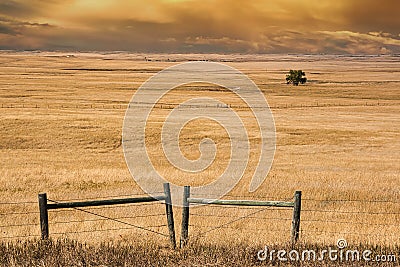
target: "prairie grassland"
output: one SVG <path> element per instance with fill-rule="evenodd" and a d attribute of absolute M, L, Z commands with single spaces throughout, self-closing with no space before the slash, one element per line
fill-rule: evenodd
<path fill-rule="evenodd" d="M 125 163 L 121 145 L 122 125 L 126 106 L 140 84 L 157 72 L 180 61 L 203 59 L 223 61 L 250 76 L 264 93 L 273 111 L 277 133 L 277 148 L 272 168 L 262 187 L 254 193 L 248 193 L 249 182 L 257 162 L 258 134 L 250 111 L 240 108 L 243 104 L 234 94 L 220 88 L 206 85 L 177 88 L 162 98 L 163 103 L 179 103 L 189 96 L 205 95 L 223 100 L 229 104 L 238 106 L 237 111 L 245 119 L 252 147 L 250 164 L 242 180 L 229 194 L 245 199 L 261 199 L 282 200 L 291 199 L 295 190 L 303 190 L 302 242 L 333 243 L 339 238 L 345 238 L 349 243 L 388 244 L 400 243 L 400 128 L 400 81 L 398 77 L 400 66 L 398 57 L 359 58 L 324 56 L 288 56 L 146 55 L 154 61 L 144 61 L 144 55 L 116 53 L 112 54 L 78 53 L 71 57 L 61 53 L 0 53 L 0 141 L 0 163 L 1 217 L 1 238 L 39 234 L 37 203 L 5 204 L 11 202 L 36 202 L 38 192 L 47 192 L 50 199 L 61 200 L 100 198 L 143 193 L 130 175 Z M 268 209 L 242 220 L 229 224 L 225 223 L 255 211 L 247 209 L 210 207 L 192 208 L 190 236 L 203 242 L 260 244 L 286 242 L 290 239 L 291 210 Z M 212 138 L 219 148 L 215 164 L 199 176 L 183 175 L 169 165 L 160 152 L 160 127 L 170 108 L 155 108 L 148 123 L 146 144 L 157 169 L 175 183 L 196 185 L 211 181 L 224 171 L 229 155 L 229 141 L 224 129 L 206 120 L 190 124 L 182 131 L 180 142 L 183 153 L 190 159 L 198 158 L 198 142 L 206 136 Z M 119 229 L 127 226 L 75 210 L 50 211 L 50 235 L 55 237 L 64 236 L 92 243 L 111 241 L 122 242 L 143 242 L 147 240 L 168 243 L 165 237 L 138 229 Z M 89 210 L 100 214 L 166 233 L 164 209 L 160 204 L 130 206 Z M 306 72 L 309 82 L 304 86 L 295 87 L 284 84 L 285 73 L 290 69 L 301 69 Z M 226 227 L 198 236 L 211 227 L 225 224 Z M 177 232 L 179 233 L 180 209 L 175 207 Z"/>

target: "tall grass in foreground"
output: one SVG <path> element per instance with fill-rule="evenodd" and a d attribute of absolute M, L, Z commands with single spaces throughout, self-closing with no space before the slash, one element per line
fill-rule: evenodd
<path fill-rule="evenodd" d="M 368 266 L 398 266 L 398 262 L 377 264 L 376 262 L 330 261 L 331 260 L 317 261 L 293 262 L 263 261 L 257 260 L 257 253 L 261 248 L 243 243 L 233 244 L 222 244 L 214 245 L 203 243 L 190 243 L 186 249 L 173 250 L 153 243 L 134 244 L 125 244 L 105 243 L 98 245 L 91 245 L 67 239 L 45 241 L 36 240 L 28 241 L 21 241 L 9 243 L 0 243 L 0 266 L 261 266 Z M 357 249 L 361 251 L 368 249 L 372 251 L 372 255 L 385 254 L 400 255 L 400 247 L 388 247 L 359 245 L 348 249 Z M 328 247 L 314 244 L 300 244 L 294 247 L 288 244 L 274 244 L 269 247 L 276 250 L 284 249 L 288 251 L 295 249 L 301 251 L 305 249 L 319 251 Z"/>

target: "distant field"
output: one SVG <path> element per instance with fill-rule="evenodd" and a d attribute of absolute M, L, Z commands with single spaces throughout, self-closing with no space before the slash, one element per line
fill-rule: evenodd
<path fill-rule="evenodd" d="M 49 198 L 55 200 L 101 198 L 142 193 L 130 175 L 124 160 L 121 144 L 122 125 L 127 104 L 138 87 L 147 79 L 166 67 L 188 60 L 209 60 L 223 62 L 240 70 L 252 78 L 265 95 L 273 111 L 277 133 L 277 148 L 272 168 L 262 187 L 254 193 L 247 193 L 251 171 L 257 164 L 252 161 L 243 179 L 226 198 L 286 200 L 291 199 L 295 190 L 302 190 L 304 197 L 300 240 L 314 243 L 335 243 L 338 238 L 344 238 L 351 244 L 363 243 L 392 245 L 400 243 L 400 58 L 387 56 L 375 57 L 210 55 L 156 55 L 76 53 L 72 55 L 57 53 L 20 53 L 2 52 L 0 56 L 0 191 L 0 223 L 1 229 L 0 238 L 6 241 L 40 234 L 36 202 L 38 192 L 47 192 Z M 50 235 L 55 237 L 64 236 L 92 243 L 107 241 L 132 242 L 141 238 L 168 243 L 164 237 L 137 229 L 121 229 L 123 225 L 75 210 L 50 212 Z M 288 241 L 290 236 L 291 210 L 268 209 L 252 217 L 228 224 L 198 238 L 210 243 L 247 242 L 253 245 Z M 190 178 L 175 175 L 160 154 L 158 138 L 162 120 L 183 97 L 205 95 L 225 100 L 227 104 L 236 105 L 238 113 L 244 117 L 250 115 L 232 93 L 212 86 L 192 87 L 176 88 L 156 106 L 149 122 L 149 137 L 147 144 L 161 172 L 169 174 L 171 182 L 196 185 L 200 182 Z M 183 151 L 188 158 L 198 158 L 197 144 L 204 135 L 213 137 L 221 146 L 220 163 L 201 177 L 202 181 L 209 181 L 222 172 L 227 160 L 227 139 L 222 129 L 216 129 L 206 121 L 201 124 L 191 124 L 182 134 Z M 103 215 L 166 233 L 164 207 L 159 204 L 91 210 Z M 193 238 L 214 226 L 222 225 L 252 211 L 236 208 L 203 207 L 192 210 L 190 234 Z M 301 69 L 307 73 L 307 85 L 297 87 L 285 85 L 285 73 L 290 69 Z M 175 208 L 177 232 L 180 228 L 180 208 Z M 257 138 L 254 134 L 252 144 L 257 145 Z M 10 202 L 28 202 L 24 204 L 10 204 Z M 249 129 L 251 133 L 254 126 L 250 122 Z M 152 61 L 144 61 L 145 56 Z"/>

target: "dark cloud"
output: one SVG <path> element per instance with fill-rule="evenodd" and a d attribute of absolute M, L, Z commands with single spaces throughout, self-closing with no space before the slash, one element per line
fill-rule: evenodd
<path fill-rule="evenodd" d="M 346 20 L 346 26 L 356 31 L 366 32 L 373 31 L 383 31 L 398 34 L 400 33 L 400 21 L 399 17 L 400 7 L 400 1 L 396 0 L 352 0 L 347 2 L 343 10 Z"/>
<path fill-rule="evenodd" d="M 11 27 L 0 22 L 0 33 L 10 35 L 16 35 L 18 32 L 14 29 Z"/>
<path fill-rule="evenodd" d="M 33 18 L 47 13 L 48 9 L 58 3 L 61 3 L 61 1 L 57 1 L 51 0 L 47 1 L 43 0 L 32 0 L 28 1 L 20 0 L 0 0 L 0 13 L 5 15 L 17 18 Z"/>
<path fill-rule="evenodd" d="M 28 15 L 37 10 L 31 7 L 33 6 L 26 3 L 20 3 L 16 1 L 10 0 L 2 0 L 0 3 L 0 11 L 2 14 L 6 14 L 10 16 L 18 16 Z"/>

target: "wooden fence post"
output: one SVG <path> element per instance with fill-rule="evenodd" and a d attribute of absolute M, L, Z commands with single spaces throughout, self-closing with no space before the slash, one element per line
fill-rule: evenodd
<path fill-rule="evenodd" d="M 170 241 L 173 248 L 174 249 L 176 248 L 176 244 L 175 233 L 174 223 L 173 212 L 171 195 L 170 188 L 170 184 L 168 183 L 164 183 L 164 191 L 166 199 L 165 198 L 166 212 L 167 220 L 169 232 Z"/>
<path fill-rule="evenodd" d="M 41 234 L 41 239 L 44 240 L 48 239 L 49 235 L 48 218 L 47 199 L 47 195 L 46 193 L 42 193 L 38 195 L 39 205 L 40 218 Z"/>
<path fill-rule="evenodd" d="M 301 203 L 301 197 L 302 193 L 301 191 L 297 191 L 295 192 L 294 201 L 293 218 L 292 223 L 292 231 L 291 235 L 292 243 L 296 243 L 297 242 L 299 238 L 300 227 L 300 223 Z"/>
<path fill-rule="evenodd" d="M 189 206 L 188 199 L 190 196 L 190 186 L 184 186 L 183 202 L 182 215 L 182 225 L 181 230 L 180 247 L 182 248 L 187 244 L 188 238 L 189 215 Z"/>

